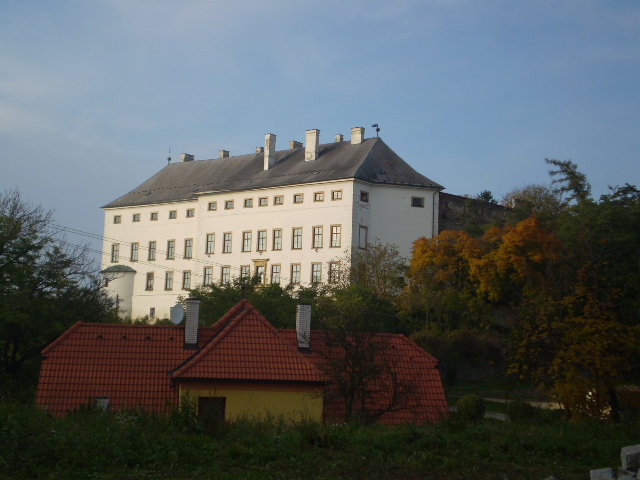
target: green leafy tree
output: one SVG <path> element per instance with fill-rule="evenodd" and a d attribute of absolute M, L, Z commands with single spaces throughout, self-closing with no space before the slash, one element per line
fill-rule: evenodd
<path fill-rule="evenodd" d="M 69 245 L 55 233 L 51 223 L 52 213 L 24 202 L 17 191 L 7 191 L 0 195 L 0 366 L 5 373 L 15 375 L 22 371 L 26 364 L 34 364 L 42 349 L 77 321 L 95 321 L 114 320 L 112 313 L 113 303 L 105 293 L 99 280 L 94 274 L 97 268 L 89 258 L 87 249 Z"/>

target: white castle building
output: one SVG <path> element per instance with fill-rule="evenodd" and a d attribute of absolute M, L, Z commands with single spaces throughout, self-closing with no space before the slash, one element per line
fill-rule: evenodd
<path fill-rule="evenodd" d="M 292 141 L 288 150 L 276 151 L 276 135 L 266 134 L 265 147 L 257 148 L 255 153 L 232 157 L 223 149 L 217 159 L 195 161 L 192 155 L 182 154 L 180 163 L 169 164 L 134 190 L 105 205 L 103 269 L 111 293 L 118 296 L 122 316 L 167 317 L 180 294 L 197 285 L 231 281 L 234 277 L 258 275 L 265 283 L 302 284 L 332 281 L 336 272 L 336 259 L 344 256 L 347 249 L 365 248 L 371 239 L 398 245 L 402 256 L 409 257 L 413 240 L 423 236 L 430 237 L 438 233 L 438 199 L 442 186 L 415 171 L 379 138 L 364 139 L 364 127 L 353 128 L 350 142 L 337 135 L 334 143 L 319 144 L 319 130 L 307 130 L 306 145 Z"/>

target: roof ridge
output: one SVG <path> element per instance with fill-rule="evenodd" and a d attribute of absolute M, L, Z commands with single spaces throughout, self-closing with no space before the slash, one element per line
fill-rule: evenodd
<path fill-rule="evenodd" d="M 41 354 L 44 355 L 53 349 L 63 341 L 83 324 L 82 321 L 78 321 L 71 327 L 58 337 L 46 347 L 42 350 Z"/>

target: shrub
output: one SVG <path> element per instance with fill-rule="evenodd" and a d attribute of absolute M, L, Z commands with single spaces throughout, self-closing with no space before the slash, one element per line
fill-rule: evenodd
<path fill-rule="evenodd" d="M 508 404 L 506 410 L 510 420 L 515 423 L 529 423 L 537 421 L 538 413 L 537 409 L 528 403 L 521 401 L 515 401 Z"/>
<path fill-rule="evenodd" d="M 484 400 L 474 395 L 468 395 L 458 400 L 456 404 L 457 417 L 464 422 L 476 422 L 484 418 L 485 408 Z"/>

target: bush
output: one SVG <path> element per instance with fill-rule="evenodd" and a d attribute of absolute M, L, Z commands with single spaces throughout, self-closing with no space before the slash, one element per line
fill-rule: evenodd
<path fill-rule="evenodd" d="M 537 409 L 528 403 L 521 401 L 515 401 L 508 404 L 506 410 L 510 420 L 515 423 L 530 423 L 536 421 L 538 416 L 538 412 Z"/>
<path fill-rule="evenodd" d="M 457 417 L 464 422 L 476 422 L 482 419 L 485 413 L 485 407 L 484 400 L 474 395 L 468 395 L 458 400 L 456 404 Z"/>

